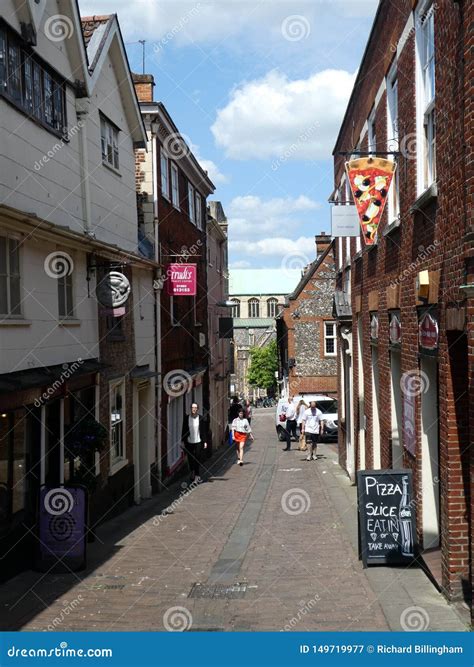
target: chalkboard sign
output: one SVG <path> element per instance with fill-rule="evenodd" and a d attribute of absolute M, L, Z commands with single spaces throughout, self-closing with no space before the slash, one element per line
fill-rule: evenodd
<path fill-rule="evenodd" d="M 415 505 L 412 493 L 412 472 L 408 470 L 367 470 L 357 472 L 359 531 L 359 556 L 365 568 L 371 564 L 393 564 L 408 563 L 416 557 L 417 553 L 415 517 Z"/>
<path fill-rule="evenodd" d="M 79 485 L 71 485 L 67 487 L 42 487 L 40 491 L 39 506 L 39 551 L 36 561 L 36 570 L 43 571 L 68 572 L 83 569 L 86 564 L 86 530 L 87 508 L 87 490 Z"/>

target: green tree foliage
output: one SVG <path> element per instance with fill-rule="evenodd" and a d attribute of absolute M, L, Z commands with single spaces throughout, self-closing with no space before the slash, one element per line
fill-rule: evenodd
<path fill-rule="evenodd" d="M 248 371 L 248 380 L 250 385 L 263 389 L 270 389 L 274 387 L 276 383 L 275 373 L 278 369 L 277 342 L 273 341 L 264 347 L 255 347 L 250 350 L 250 365 Z"/>

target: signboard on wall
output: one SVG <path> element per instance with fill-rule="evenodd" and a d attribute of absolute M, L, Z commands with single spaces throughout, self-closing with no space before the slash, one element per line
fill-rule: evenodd
<path fill-rule="evenodd" d="M 412 484 L 412 470 L 390 470 L 374 470 L 358 471 L 357 478 L 359 528 L 359 557 L 363 562 L 364 567 L 373 564 L 409 564 L 415 557 L 417 551 L 415 517 Z"/>
<path fill-rule="evenodd" d="M 197 269 L 197 264 L 189 264 L 175 263 L 169 265 L 167 269 L 167 287 L 168 295 L 173 296 L 196 296 Z"/>
<path fill-rule="evenodd" d="M 439 330 L 437 320 L 427 312 L 421 319 L 419 325 L 419 345 L 423 348 L 429 350 L 434 350 L 438 347 L 439 337 Z"/>
<path fill-rule="evenodd" d="M 39 556 L 36 567 L 41 571 L 76 571 L 86 566 L 86 531 L 87 501 L 86 488 L 69 486 L 67 487 L 43 487 L 40 492 L 39 513 Z"/>
<path fill-rule="evenodd" d="M 336 205 L 331 207 L 331 231 L 332 237 L 358 237 L 360 233 L 359 219 L 355 205 Z"/>

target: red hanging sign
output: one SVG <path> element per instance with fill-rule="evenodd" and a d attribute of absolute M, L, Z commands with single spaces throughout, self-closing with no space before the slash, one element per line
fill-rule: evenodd
<path fill-rule="evenodd" d="M 196 295 L 196 290 L 197 268 L 196 264 L 189 264 L 175 263 L 169 265 L 167 269 L 167 291 L 170 296 L 192 296 Z"/>
<path fill-rule="evenodd" d="M 373 245 L 376 241 L 378 228 L 383 212 L 391 183 L 396 166 L 395 162 L 386 159 L 375 157 L 354 159 L 344 164 L 358 214 L 364 240 L 366 245 Z"/>
<path fill-rule="evenodd" d="M 425 313 L 419 324 L 419 343 L 421 347 L 432 351 L 438 347 L 439 335 L 439 330 L 437 321 L 429 313 Z"/>

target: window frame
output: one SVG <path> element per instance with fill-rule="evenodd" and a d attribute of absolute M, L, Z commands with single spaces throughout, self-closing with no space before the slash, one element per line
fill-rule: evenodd
<path fill-rule="evenodd" d="M 119 138 L 118 137 L 120 130 L 113 122 L 101 112 L 99 112 L 100 118 L 101 153 L 102 159 L 102 164 L 117 173 L 120 173 L 119 142 Z"/>
<path fill-rule="evenodd" d="M 435 4 L 430 0 L 421 4 L 415 11 L 415 41 L 416 63 L 416 117 L 417 147 L 417 192 L 419 196 L 433 185 L 436 181 L 436 121 L 435 117 L 436 83 L 435 30 Z"/>
<path fill-rule="evenodd" d="M 20 240 L 14 236 L 2 233 L 0 239 L 5 241 L 5 273 L 0 273 L 0 290 L 4 278 L 6 289 L 6 300 L 7 312 L 2 313 L 0 309 L 0 317 L 7 319 L 22 319 L 22 276 L 21 267 L 20 244 Z M 16 306 L 12 307 L 13 294 L 12 287 L 12 279 L 17 281 L 18 300 Z M 11 271 L 11 255 L 13 254 L 10 247 L 13 242 L 16 247 L 16 271 Z"/>
<path fill-rule="evenodd" d="M 195 191 L 195 208 L 196 226 L 201 232 L 203 228 L 202 213 L 202 196 L 196 188 Z"/>
<path fill-rule="evenodd" d="M 337 357 L 337 337 L 336 322 L 333 320 L 323 320 L 323 334 L 324 346 L 323 353 L 324 351 L 323 357 Z M 334 341 L 334 348 L 333 352 L 327 352 L 327 342 L 330 340 Z M 327 331 L 327 325 L 333 325 L 333 335 L 328 336 Z"/>
<path fill-rule="evenodd" d="M 57 278 L 58 284 L 58 316 L 60 320 L 75 319 L 75 307 L 73 272 Z M 65 308 L 65 312 L 61 312 L 61 290 L 63 290 L 63 300 Z M 67 302 L 70 296 L 70 303 Z"/>
<path fill-rule="evenodd" d="M 189 218 L 192 224 L 196 225 L 196 221 L 195 198 L 195 189 L 193 185 L 188 181 L 188 212 Z"/>
<path fill-rule="evenodd" d="M 376 122 L 376 107 L 374 106 L 371 111 L 368 117 L 367 122 L 367 128 L 368 150 L 369 155 L 375 155 L 377 148 Z"/>
<path fill-rule="evenodd" d="M 278 312 L 278 301 L 279 300 L 274 297 L 270 297 L 267 301 L 267 317 L 270 318 L 274 318 L 277 316 Z M 273 313 L 272 315 L 272 311 L 274 311 Z"/>
<path fill-rule="evenodd" d="M 117 465 L 121 467 L 127 463 L 126 452 L 126 384 L 124 376 L 109 383 L 109 426 L 110 448 L 110 474 L 116 472 Z M 112 424 L 112 410 L 116 405 L 116 400 L 115 393 L 118 388 L 122 388 L 121 397 L 120 418 L 117 423 Z M 113 430 L 116 425 L 120 425 L 120 431 L 121 435 L 120 439 L 121 451 L 118 455 L 114 455 L 114 441 Z"/>
<path fill-rule="evenodd" d="M 179 171 L 177 165 L 173 162 L 171 162 L 171 195 L 172 205 L 178 210 L 180 210 L 179 189 Z"/>
<path fill-rule="evenodd" d="M 251 318 L 260 318 L 260 300 L 254 297 L 248 300 L 248 317 Z M 252 311 L 252 307 L 256 305 L 257 313 L 258 314 L 253 314 Z"/>
<path fill-rule="evenodd" d="M 163 146 L 160 146 L 160 169 L 161 191 L 162 196 L 168 201 L 170 201 L 170 162 L 169 158 L 164 149 Z"/>
<path fill-rule="evenodd" d="M 234 318 L 240 318 L 241 306 L 241 302 L 239 299 L 233 298 L 231 300 L 235 305 L 231 307 L 231 317 Z"/>
<path fill-rule="evenodd" d="M 386 78 L 387 102 L 386 114 L 387 120 L 387 151 L 399 151 L 399 129 L 398 125 L 399 117 L 399 86 L 397 61 L 392 66 Z M 389 226 L 400 219 L 400 192 L 399 169 L 397 168 L 394 173 L 388 196 L 388 224 Z M 389 160 L 394 161 L 394 155 L 387 155 Z"/>
<path fill-rule="evenodd" d="M 66 91 L 67 81 L 32 51 L 31 47 L 4 21 L 0 19 L 0 96 L 40 126 L 68 142 L 67 130 Z M 49 82 L 50 88 L 50 94 L 47 107 L 45 101 L 45 81 Z M 15 68 L 15 77 L 10 72 L 11 68 Z"/>

